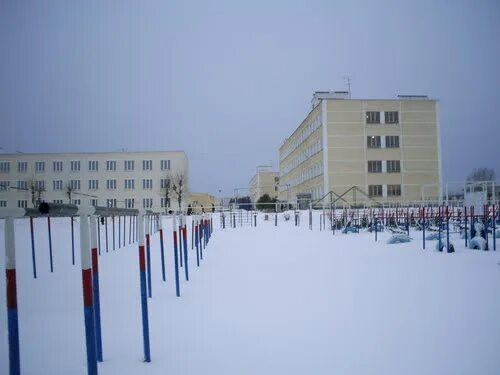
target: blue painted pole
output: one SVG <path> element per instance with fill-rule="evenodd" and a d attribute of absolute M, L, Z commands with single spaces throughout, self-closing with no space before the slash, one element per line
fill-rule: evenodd
<path fill-rule="evenodd" d="M 423 235 L 423 250 L 425 250 L 425 244 L 426 246 L 425 240 L 425 236 L 426 220 L 425 221 L 426 217 L 425 207 L 422 207 L 422 221 L 423 225 L 422 229 Z"/>
<path fill-rule="evenodd" d="M 152 298 L 152 292 L 151 271 L 151 265 L 150 244 L 150 235 L 149 216 L 147 216 L 146 219 L 146 235 L 145 233 L 146 241 L 146 248 L 147 270 L 147 278 L 148 294 L 149 298 Z"/>
<path fill-rule="evenodd" d="M 447 245 L 447 251 L 448 253 L 450 252 L 450 248 L 449 231 L 449 214 L 448 205 L 446 208 L 446 227 Z"/>
<path fill-rule="evenodd" d="M 200 259 L 203 260 L 203 224 L 203 216 L 200 221 L 199 229 L 199 233 L 200 251 Z"/>
<path fill-rule="evenodd" d="M 174 253 L 174 261 L 175 273 L 176 293 L 177 297 L 180 297 L 179 273 L 178 260 L 178 254 L 177 237 L 176 218 L 174 214 L 173 219 L 173 233 Z"/>
<path fill-rule="evenodd" d="M 116 248 L 115 247 L 115 218 L 116 217 L 112 216 L 112 236 L 113 252 Z"/>
<path fill-rule="evenodd" d="M 465 247 L 469 246 L 468 245 L 468 235 L 467 220 L 468 222 L 467 215 L 467 207 L 464 207 L 464 211 L 465 225 Z"/>
<path fill-rule="evenodd" d="M 495 208 L 496 208 L 496 205 L 494 203 L 492 209 L 493 227 L 493 250 L 496 251 L 496 216 L 497 216 Z"/>
<path fill-rule="evenodd" d="M 183 267 L 183 255 L 182 236 L 182 224 L 181 226 L 182 221 L 182 217 L 180 215 L 179 219 L 178 234 L 179 257 L 180 256 L 179 260 L 180 262 L 180 267 Z"/>
<path fill-rule="evenodd" d="M 75 265 L 75 256 L 74 231 L 74 222 L 73 217 L 70 217 L 71 225 L 71 234 L 72 252 L 72 265 Z"/>
<path fill-rule="evenodd" d="M 375 223 L 375 241 L 377 242 L 378 225 L 377 221 L 377 218 L 376 216 L 374 221 Z"/>
<path fill-rule="evenodd" d="M 441 229 L 442 223 L 441 208 L 439 205 L 438 210 L 439 217 L 438 226 L 438 250 L 441 251 L 442 251 L 442 248 L 441 243 L 442 245 L 441 238 Z"/>
<path fill-rule="evenodd" d="M 87 371 L 89 375 L 96 375 L 98 371 L 97 366 L 96 347 L 95 320 L 93 300 L 92 279 L 91 259 L 88 216 L 84 215 L 80 215 L 80 248 L 81 256 L 82 278 L 83 302 L 84 308 L 85 330 L 87 361 Z"/>
<path fill-rule="evenodd" d="M 98 230 L 97 224 L 96 217 L 92 216 L 90 218 L 90 225 L 92 268 L 92 280 L 94 303 L 95 332 L 96 338 L 96 349 L 97 361 L 101 362 L 103 361 L 102 344 L 101 321 L 100 306 L 99 273 L 98 258 L 97 230 Z"/>
<path fill-rule="evenodd" d="M 163 281 L 166 281 L 165 261 L 164 254 L 164 248 L 163 231 L 161 218 L 160 216 L 159 227 L 160 243 L 161 255 L 161 259 L 162 277 Z"/>
<path fill-rule="evenodd" d="M 146 273 L 146 266 L 144 242 L 144 218 L 142 214 L 137 215 L 137 229 L 139 256 L 140 283 L 141 297 L 142 324 L 143 334 L 144 362 L 151 362 L 150 351 L 149 329 L 148 308 L 147 296 Z"/>
<path fill-rule="evenodd" d="M 33 217 L 30 217 L 30 228 L 31 240 L 32 258 L 33 276 L 36 280 L 37 277 L 36 260 L 35 250 L 34 233 L 34 228 Z"/>
<path fill-rule="evenodd" d="M 108 252 L 108 228 L 107 217 L 105 217 L 105 240 L 106 248 L 106 252 Z"/>
<path fill-rule="evenodd" d="M 198 236 L 199 238 L 198 227 L 198 220 L 196 219 L 194 227 L 194 239 L 196 250 L 197 267 L 201 266 L 200 265 L 199 248 L 199 243 Z"/>
<path fill-rule="evenodd" d="M 189 281 L 189 277 L 188 260 L 187 238 L 187 228 L 185 222 L 182 228 L 183 245 L 184 259 L 185 277 L 186 281 Z"/>
<path fill-rule="evenodd" d="M 101 241 L 100 230 L 100 226 L 99 217 L 94 218 L 96 219 L 97 232 L 98 242 L 98 251 L 99 257 L 101 254 Z"/>
<path fill-rule="evenodd" d="M 10 217 L 5 218 L 4 235 L 5 247 L 6 287 L 8 338 L 9 362 L 9 375 L 16 375 L 20 374 L 20 360 L 19 337 L 17 299 L 16 261 L 15 256 L 15 241 L 14 220 Z"/>
<path fill-rule="evenodd" d="M 51 274 L 53 271 L 53 262 L 52 245 L 51 228 L 51 224 L 50 217 L 47 217 L 48 229 L 49 248 L 50 269 Z"/>

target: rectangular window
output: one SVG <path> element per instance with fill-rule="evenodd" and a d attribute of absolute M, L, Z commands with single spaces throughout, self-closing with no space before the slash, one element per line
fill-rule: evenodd
<path fill-rule="evenodd" d="M 73 172 L 79 172 L 81 167 L 81 162 L 79 161 L 70 161 L 70 170 Z"/>
<path fill-rule="evenodd" d="M 387 160 L 387 173 L 399 173 L 400 171 L 400 160 Z"/>
<path fill-rule="evenodd" d="M 19 163 L 18 161 L 18 172 L 21 173 L 26 173 L 28 168 L 28 162 L 24 161 L 20 161 Z"/>
<path fill-rule="evenodd" d="M 27 208 L 27 200 L 18 200 L 17 203 L 17 207 L 20 208 Z"/>
<path fill-rule="evenodd" d="M 116 171 L 116 166 L 117 162 L 115 161 L 106 161 L 106 170 L 109 171 Z"/>
<path fill-rule="evenodd" d="M 371 173 L 381 173 L 382 171 L 382 161 L 368 161 L 368 172 Z"/>
<path fill-rule="evenodd" d="M 386 136 L 386 148 L 399 148 L 399 136 Z"/>
<path fill-rule="evenodd" d="M 144 198 L 143 201 L 143 208 L 152 208 L 153 204 L 153 199 L 151 198 Z"/>
<path fill-rule="evenodd" d="M 2 161 L 4 162 L 0 162 L 0 173 L 10 173 L 10 162 L 6 161 Z"/>
<path fill-rule="evenodd" d="M 53 161 L 53 171 L 56 172 L 62 172 L 63 170 L 63 161 Z"/>
<path fill-rule="evenodd" d="M 63 190 L 63 181 L 61 180 L 53 180 L 53 190 L 55 191 L 59 191 Z"/>
<path fill-rule="evenodd" d="M 36 161 L 35 164 L 35 172 L 39 173 L 43 173 L 45 170 L 45 162 L 43 161 Z"/>
<path fill-rule="evenodd" d="M 152 160 L 143 160 L 142 163 L 143 168 L 141 169 L 146 170 L 152 170 Z"/>
<path fill-rule="evenodd" d="M 167 201 L 167 198 L 161 198 L 161 207 L 164 208 L 168 208 L 170 206 Z M 169 198 L 168 201 L 170 200 Z"/>
<path fill-rule="evenodd" d="M 55 199 L 54 198 L 53 203 L 58 204 L 63 204 L 63 200 L 61 199 Z"/>
<path fill-rule="evenodd" d="M 91 198 L 91 205 L 95 207 L 96 206 L 98 206 L 98 199 L 93 198 L 92 200 Z"/>
<path fill-rule="evenodd" d="M 81 187 L 80 180 L 70 180 L 70 188 L 73 190 L 80 190 Z"/>
<path fill-rule="evenodd" d="M 0 191 L 5 191 L 9 189 L 10 185 L 10 181 L 0 181 Z"/>
<path fill-rule="evenodd" d="M 128 190 L 132 190 L 135 189 L 135 180 L 133 179 L 125 179 L 124 182 L 124 188 Z"/>
<path fill-rule="evenodd" d="M 134 202 L 135 202 L 133 198 L 126 198 L 125 201 L 125 207 L 128 208 L 134 208 L 135 204 Z"/>
<path fill-rule="evenodd" d="M 366 123 L 369 124 L 380 124 L 380 112 L 376 111 L 367 111 L 366 114 Z"/>
<path fill-rule="evenodd" d="M 18 190 L 28 190 L 28 185 L 27 181 L 17 181 L 17 186 Z"/>
<path fill-rule="evenodd" d="M 387 185 L 387 195 L 390 196 L 401 196 L 401 185 Z"/>
<path fill-rule="evenodd" d="M 148 190 L 152 189 L 153 188 L 153 184 L 152 179 L 144 179 L 142 180 L 143 184 L 143 189 Z"/>
<path fill-rule="evenodd" d="M 108 179 L 107 182 L 107 189 L 110 190 L 115 190 L 116 188 L 116 179 Z"/>
<path fill-rule="evenodd" d="M 161 188 L 163 189 L 172 187 L 171 186 L 171 180 L 166 178 L 167 179 L 161 179 Z"/>
<path fill-rule="evenodd" d="M 79 199 L 73 199 L 72 202 L 72 204 L 77 205 L 81 205 L 81 200 Z"/>
<path fill-rule="evenodd" d="M 91 190 L 98 190 L 99 180 L 95 179 L 91 180 L 88 180 L 88 189 Z"/>
<path fill-rule="evenodd" d="M 0 207 L 2 208 L 6 208 L 7 206 L 7 201 L 3 200 L 0 200 Z"/>
<path fill-rule="evenodd" d="M 98 171 L 98 161 L 89 161 L 88 163 L 89 165 L 88 169 L 90 170 L 88 171 Z"/>
<path fill-rule="evenodd" d="M 133 171 L 135 167 L 135 163 L 134 160 L 125 160 L 124 163 L 124 170 L 127 171 Z"/>
<path fill-rule="evenodd" d="M 111 207 L 115 208 L 116 206 L 117 200 L 115 199 L 107 199 L 106 202 L 107 207 Z"/>
<path fill-rule="evenodd" d="M 170 170 L 170 160 L 161 160 L 161 168 L 162 172 L 164 170 Z"/>
<path fill-rule="evenodd" d="M 368 188 L 368 193 L 370 197 L 381 197 L 382 195 L 382 185 L 369 185 Z"/>
<path fill-rule="evenodd" d="M 397 124 L 399 123 L 399 119 L 398 112 L 396 111 L 386 111 L 385 114 L 385 123 L 388 124 Z"/>
<path fill-rule="evenodd" d="M 379 136 L 367 136 L 367 148 L 380 148 L 381 146 L 381 137 Z"/>
<path fill-rule="evenodd" d="M 45 189 L 45 181 L 35 181 L 34 187 L 35 189 L 35 191 L 44 191 Z"/>

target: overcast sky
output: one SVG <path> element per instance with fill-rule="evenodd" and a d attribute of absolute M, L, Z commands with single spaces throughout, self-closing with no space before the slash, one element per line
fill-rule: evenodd
<path fill-rule="evenodd" d="M 79 1 L 35 1 L 3 0 L 0 4 L 0 146 L 3 152 L 63 152 L 141 150 L 185 150 L 190 160 L 190 190 L 232 195 L 234 187 L 246 187 L 257 165 L 272 163 L 278 169 L 278 149 L 285 137 L 295 129 L 309 111 L 312 93 L 317 90 L 346 90 L 344 76 L 351 76 L 353 98 L 395 98 L 397 94 L 425 94 L 439 100 L 439 120 L 441 124 L 443 180 L 463 180 L 471 169 L 481 166 L 492 167 L 500 176 L 500 1 L 255 1 Z"/>

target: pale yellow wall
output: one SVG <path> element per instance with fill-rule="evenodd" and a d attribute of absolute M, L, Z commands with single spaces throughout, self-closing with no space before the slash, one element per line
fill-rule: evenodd
<path fill-rule="evenodd" d="M 215 204 L 215 197 L 207 193 L 204 193 L 190 192 L 188 196 L 188 202 L 192 207 L 195 213 L 196 212 L 201 212 L 201 206 L 203 206 L 205 210 L 205 212 L 209 212 L 212 208 L 212 204 L 216 205 Z"/>

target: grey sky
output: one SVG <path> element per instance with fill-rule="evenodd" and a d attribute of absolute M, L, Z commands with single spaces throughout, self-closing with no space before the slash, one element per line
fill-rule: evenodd
<path fill-rule="evenodd" d="M 313 90 L 345 89 L 344 75 L 351 75 L 353 98 L 393 98 L 398 94 L 425 94 L 440 100 L 443 180 L 462 180 L 473 167 L 492 166 L 500 176 L 500 128 L 498 110 L 500 103 L 500 1 L 202 1 L 129 1 L 5 1 L 0 2 L 0 144 L 6 151 L 43 152 L 78 151 L 150 150 L 174 149 L 187 151 L 190 163 L 191 190 L 232 195 L 234 187 L 246 186 L 257 165 L 271 162 L 278 168 L 277 150 L 284 139 L 308 113 Z"/>

